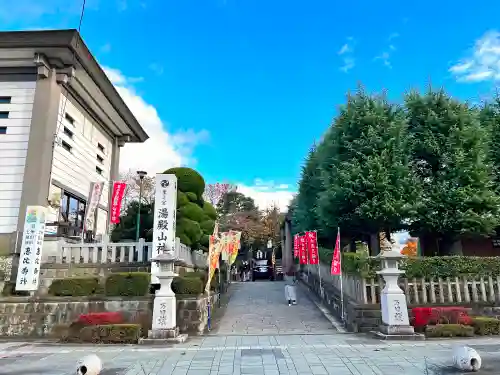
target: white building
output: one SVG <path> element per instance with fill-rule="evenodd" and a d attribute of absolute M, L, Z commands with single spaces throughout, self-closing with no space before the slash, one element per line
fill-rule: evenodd
<path fill-rule="evenodd" d="M 120 148 L 127 142 L 144 142 L 148 137 L 89 51 L 76 30 L 59 30 L 55 31 L 0 32 L 0 254 L 15 252 L 18 234 L 22 232 L 27 205 L 51 206 L 48 220 L 50 236 L 57 238 L 81 235 L 84 214 L 91 182 L 104 181 L 104 190 L 96 216 L 94 234 L 105 234 L 107 226 L 110 183 L 118 178 Z"/>

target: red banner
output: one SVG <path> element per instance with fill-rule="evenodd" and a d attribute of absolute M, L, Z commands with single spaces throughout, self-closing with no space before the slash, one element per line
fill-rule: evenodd
<path fill-rule="evenodd" d="M 299 242 L 299 235 L 297 234 L 295 235 L 294 236 L 294 258 L 298 258 L 299 256 L 300 251 Z"/>
<path fill-rule="evenodd" d="M 118 224 L 120 221 L 120 214 L 122 201 L 125 191 L 126 187 L 126 183 L 122 182 L 114 182 L 113 187 L 112 198 L 111 203 L 111 207 L 110 212 L 111 210 L 110 224 Z"/>
<path fill-rule="evenodd" d="M 307 246 L 306 236 L 304 235 L 305 236 L 300 236 L 298 237 L 299 241 L 299 263 L 302 264 L 306 264 L 308 263 L 308 259 Z"/>
<path fill-rule="evenodd" d="M 341 264 L 340 243 L 340 232 L 338 232 L 335 248 L 333 254 L 332 262 L 331 267 L 331 275 L 341 275 Z"/>
<path fill-rule="evenodd" d="M 309 264 L 314 265 L 320 264 L 319 263 L 318 252 L 317 239 L 317 235 L 316 231 L 310 231 L 306 233 L 307 244 L 309 260 Z"/>

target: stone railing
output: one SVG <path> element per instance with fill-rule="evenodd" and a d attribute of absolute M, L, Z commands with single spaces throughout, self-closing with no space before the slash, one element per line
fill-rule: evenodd
<path fill-rule="evenodd" d="M 150 262 L 153 253 L 152 244 L 141 239 L 137 242 L 129 242 L 113 243 L 109 242 L 93 243 L 80 243 L 72 244 L 60 241 L 52 255 L 43 260 L 44 264 L 98 264 L 146 262 Z M 178 237 L 176 240 L 175 253 L 176 259 L 188 266 L 202 268 L 207 266 L 207 257 L 202 251 L 193 251 L 187 246 L 181 243 Z"/>
<path fill-rule="evenodd" d="M 408 305 L 457 304 L 491 303 L 500 302 L 500 276 L 496 277 L 476 275 L 466 275 L 461 277 L 449 278 L 433 278 L 429 279 L 419 278 L 400 278 L 399 284 L 406 296 Z M 365 279 L 358 276 L 343 274 L 342 279 L 343 294 L 355 302 L 362 304 L 380 304 L 380 292 L 384 287 L 382 279 L 369 278 Z M 305 276 L 312 274 L 316 277 L 321 276 L 322 283 L 329 284 L 340 292 L 340 276 L 330 276 L 330 267 L 323 264 L 319 267 L 314 265 L 306 265 Z"/>

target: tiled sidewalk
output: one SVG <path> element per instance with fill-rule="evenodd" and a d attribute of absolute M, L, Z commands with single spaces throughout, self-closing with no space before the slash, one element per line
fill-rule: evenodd
<path fill-rule="evenodd" d="M 467 343 L 478 350 L 483 358 L 485 369 L 477 374 L 498 374 L 500 367 L 500 339 L 481 339 L 454 341 L 407 342 L 387 343 L 374 340 L 366 337 L 347 334 L 330 335 L 240 336 L 207 337 L 191 340 L 188 345 L 167 348 L 135 346 L 70 346 L 39 344 L 13 344 L 9 347 L 0 342 L 0 375 L 24 375 L 37 374 L 58 375 L 75 374 L 75 362 L 84 354 L 95 353 L 104 361 L 103 375 L 287 375 L 321 375 L 332 374 L 339 375 L 402 374 L 406 375 L 427 374 L 455 374 L 449 369 L 452 346 Z"/>

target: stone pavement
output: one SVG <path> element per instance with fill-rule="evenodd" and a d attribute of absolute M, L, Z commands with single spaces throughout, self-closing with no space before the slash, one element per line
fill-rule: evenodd
<path fill-rule="evenodd" d="M 220 335 L 234 335 L 252 334 L 263 335 L 268 334 L 272 335 L 281 334 L 331 334 L 337 331 L 335 327 L 305 294 L 305 289 L 298 287 L 297 291 L 298 305 L 290 306 L 285 302 L 284 290 L 284 281 L 257 281 L 255 282 L 241 282 L 232 284 L 230 301 L 224 315 L 217 328 L 216 333 Z"/>
<path fill-rule="evenodd" d="M 454 341 L 402 342 L 393 343 L 381 342 L 364 336 L 347 334 L 329 335 L 236 336 L 225 336 L 196 338 L 183 345 L 174 347 L 112 346 L 77 346 L 19 343 L 0 344 L 0 375 L 64 375 L 75 374 L 75 366 L 77 359 L 86 354 L 95 353 L 103 360 L 104 368 L 102 375 L 310 375 L 384 375 L 459 374 L 450 368 L 452 345 L 466 343 L 478 350 L 482 356 L 485 369 L 476 374 L 498 374 L 500 366 L 500 339 L 474 339 Z"/>

